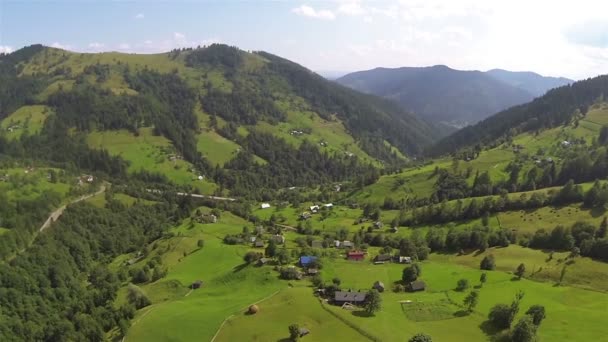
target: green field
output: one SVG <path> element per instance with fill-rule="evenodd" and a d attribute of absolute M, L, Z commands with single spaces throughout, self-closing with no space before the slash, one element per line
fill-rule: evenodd
<path fill-rule="evenodd" d="M 239 232 L 246 221 L 224 212 L 217 224 L 198 225 L 191 229 L 187 224 L 175 228 L 176 237 L 160 242 L 157 250 L 162 253 L 163 263 L 169 266 L 169 274 L 159 282 L 141 287 L 146 291 L 158 292 L 158 288 L 173 288 L 160 286 L 157 284 L 177 281 L 180 285 L 179 292 L 197 279 L 203 280 L 204 286 L 186 296 L 175 298 L 173 291 L 154 295 L 159 298 L 171 298 L 170 300 L 160 301 L 140 311 L 134 320 L 126 341 L 210 340 L 226 317 L 242 313 L 245 307 L 270 295 L 282 288 L 286 288 L 286 283 L 279 280 L 276 273 L 270 268 L 243 267 L 242 258 L 249 248 L 242 246 L 225 246 L 221 240 L 225 234 Z M 196 247 L 198 239 L 205 239 L 205 245 L 201 250 Z M 164 252 L 164 248 L 169 248 L 169 252 Z"/>
<path fill-rule="evenodd" d="M 139 130 L 139 136 L 135 136 L 125 130 L 117 131 L 94 132 L 89 134 L 87 140 L 90 147 L 107 149 L 110 154 L 119 156 L 126 160 L 130 163 L 129 167 L 129 171 L 134 172 L 144 170 L 151 172 L 156 172 L 164 174 L 171 180 L 179 184 L 189 184 L 199 189 L 202 193 L 207 194 L 213 193 L 216 187 L 214 184 L 206 180 L 200 181 L 195 178 L 199 175 L 191 171 L 192 165 L 182 159 L 170 160 L 170 156 L 175 153 L 169 140 L 161 136 L 156 136 L 152 134 L 153 128 L 144 128 Z"/>
<path fill-rule="evenodd" d="M 337 337 L 345 341 L 367 341 L 368 339 L 352 328 L 348 326 L 324 309 L 322 303 L 312 295 L 312 289 L 307 286 L 297 286 L 283 290 L 272 297 L 257 304 L 260 311 L 254 315 L 249 315 L 242 311 L 229 318 L 219 333 L 215 341 L 285 341 L 289 336 L 287 327 L 291 324 L 295 323 L 310 331 L 310 335 L 302 340 L 321 341 L 335 341 Z"/>
<path fill-rule="evenodd" d="M 23 106 L 2 120 L 0 124 L 0 128 L 6 131 L 8 138 L 14 139 L 19 137 L 24 134 L 32 135 L 39 133 L 47 117 L 52 114 L 52 110 L 48 107 L 43 105 L 32 105 L 30 106 Z"/>

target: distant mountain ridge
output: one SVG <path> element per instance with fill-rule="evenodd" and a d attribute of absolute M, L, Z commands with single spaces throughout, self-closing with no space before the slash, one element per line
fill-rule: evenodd
<path fill-rule="evenodd" d="M 525 71 L 521 72 L 516 72 L 499 69 L 491 69 L 485 73 L 499 80 L 526 91 L 537 97 L 545 94 L 550 89 L 556 88 L 574 82 L 574 80 L 562 77 L 551 77 L 545 76 L 532 72 Z"/>
<path fill-rule="evenodd" d="M 443 65 L 427 67 L 378 68 L 371 70 L 351 73 L 336 80 L 339 84 L 364 92 L 395 100 L 405 109 L 429 120 L 446 123 L 458 128 L 481 121 L 493 114 L 512 106 L 528 102 L 552 88 L 573 82 L 564 78 L 550 78 L 529 72 L 513 72 L 495 69 L 488 72 L 455 70 Z"/>

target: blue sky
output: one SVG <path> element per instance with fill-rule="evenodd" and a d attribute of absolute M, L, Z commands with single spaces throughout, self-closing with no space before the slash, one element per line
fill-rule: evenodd
<path fill-rule="evenodd" d="M 328 0 L 322 1 L 274 0 L 245 1 L 225 0 L 138 0 L 128 1 L 96 0 L 0 0 L 0 51 L 9 52 L 26 45 L 37 43 L 85 52 L 115 51 L 149 53 L 162 52 L 175 48 L 220 42 L 238 46 L 246 50 L 265 50 L 295 61 L 317 71 L 353 71 L 377 67 L 420 66 L 445 64 L 455 68 L 485 70 L 493 68 L 536 71 L 542 74 L 580 79 L 608 72 L 608 23 L 605 18 L 608 8 L 604 1 L 518 0 L 505 1 L 479 0 Z"/>

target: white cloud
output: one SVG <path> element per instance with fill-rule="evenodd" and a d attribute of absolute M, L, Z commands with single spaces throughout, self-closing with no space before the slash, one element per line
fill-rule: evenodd
<path fill-rule="evenodd" d="M 359 2 L 347 2 L 339 5 L 338 10 L 339 13 L 343 13 L 349 15 L 355 16 L 362 15 L 367 13 L 367 9 L 363 8 Z"/>
<path fill-rule="evenodd" d="M 105 46 L 105 44 L 97 42 L 93 42 L 88 44 L 88 49 L 95 52 L 101 51 Z"/>
<path fill-rule="evenodd" d="M 173 36 L 175 41 L 181 42 L 185 41 L 185 35 L 179 32 L 174 32 Z"/>
<path fill-rule="evenodd" d="M 144 19 L 145 15 L 143 13 L 139 13 L 135 15 L 134 18 L 135 19 Z"/>
<path fill-rule="evenodd" d="M 0 45 L 0 53 L 7 53 L 7 54 L 12 52 L 14 51 L 12 47 L 8 46 L 4 46 Z"/>
<path fill-rule="evenodd" d="M 72 48 L 72 46 L 70 45 L 62 44 L 58 42 L 55 42 L 51 44 L 51 47 L 59 49 L 67 50 L 71 50 Z"/>
<path fill-rule="evenodd" d="M 331 20 L 335 19 L 335 15 L 332 11 L 323 9 L 321 10 L 317 10 L 307 5 L 302 5 L 292 9 L 292 12 L 298 15 L 314 18 L 318 19 Z"/>
<path fill-rule="evenodd" d="M 130 44 L 126 43 L 122 43 L 118 45 L 118 48 L 121 50 L 130 50 L 131 47 Z"/>

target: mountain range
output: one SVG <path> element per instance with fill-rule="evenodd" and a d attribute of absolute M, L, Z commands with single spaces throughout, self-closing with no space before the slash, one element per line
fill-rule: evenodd
<path fill-rule="evenodd" d="M 359 91 L 384 97 L 396 101 L 405 109 L 414 113 L 425 119 L 446 124 L 458 128 L 475 123 L 509 107 L 528 102 L 552 88 L 571 83 L 572 79 L 547 77 L 531 72 L 513 72 L 497 69 L 486 72 L 455 70 L 443 65 L 427 67 L 377 68 L 372 70 L 355 72 L 338 78 L 336 82 Z"/>

